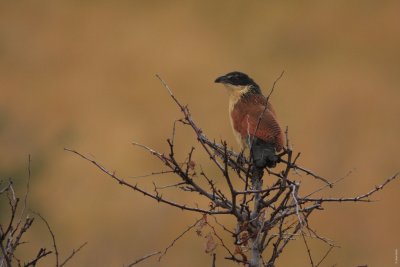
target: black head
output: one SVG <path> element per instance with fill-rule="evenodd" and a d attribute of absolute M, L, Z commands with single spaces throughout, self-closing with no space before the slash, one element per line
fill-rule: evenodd
<path fill-rule="evenodd" d="M 253 85 L 258 87 L 258 85 L 246 74 L 241 72 L 235 71 L 222 76 L 217 78 L 214 83 L 231 84 L 229 85 L 240 86 L 244 86 Z"/>

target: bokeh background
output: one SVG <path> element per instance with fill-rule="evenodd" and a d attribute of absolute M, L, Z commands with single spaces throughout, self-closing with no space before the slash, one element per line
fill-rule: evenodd
<path fill-rule="evenodd" d="M 233 70 L 241 70 L 251 75 L 267 92 L 282 69 L 286 72 L 273 94 L 272 100 L 282 126 L 288 125 L 292 142 L 296 151 L 302 151 L 301 164 L 331 179 L 338 178 L 353 170 L 353 174 L 332 190 L 324 193 L 328 196 L 349 196 L 363 193 L 399 170 L 400 130 L 400 1 L 315 1 L 307 3 L 296 1 L 223 1 L 0 1 L 0 178 L 14 177 L 19 192 L 23 194 L 27 176 L 27 157 L 32 154 L 32 174 L 29 207 L 46 217 L 56 234 L 61 257 L 65 257 L 72 249 L 85 241 L 89 242 L 87 247 L 73 259 L 70 266 L 121 266 L 151 252 L 164 248 L 198 216 L 156 203 L 120 186 L 87 163 L 62 149 L 69 146 L 91 156 L 125 178 L 160 170 L 162 166 L 142 150 L 130 144 L 134 140 L 162 151 L 167 150 L 166 139 L 171 133 L 172 122 L 182 116 L 154 75 L 159 74 L 167 81 L 181 101 L 189 105 L 194 118 L 210 138 L 226 140 L 235 147 L 227 115 L 228 100 L 226 90 L 212 82 L 217 76 Z M 311 224 L 321 234 L 337 241 L 341 248 L 333 250 L 324 266 L 359 266 L 395 266 L 395 249 L 400 248 L 399 182 L 397 181 L 373 198 L 378 202 L 330 205 L 312 217 Z M 204 252 L 204 240 L 192 232 L 175 245 L 161 262 L 150 260 L 141 266 L 209 266 L 212 258 Z M 50 237 L 42 224 L 37 223 L 20 255 L 30 257 L 43 243 L 51 247 Z M 293 243 L 279 260 L 278 266 L 309 266 L 304 245 Z M 179 128 L 177 134 L 181 157 L 195 141 L 191 132 Z M 131 181 L 147 184 L 152 179 L 163 185 L 173 182 L 173 177 L 164 176 Z M 316 187 L 308 176 L 297 177 L 309 191 Z M 193 204 L 197 200 L 190 196 L 173 194 L 171 198 Z M 315 259 L 322 257 L 326 247 L 313 242 Z M 236 266 L 223 260 L 224 252 L 218 249 L 218 266 Z M 206 157 L 199 152 L 196 160 L 212 172 Z M 5 219 L 5 205 L 0 207 L 0 220 Z M 50 258 L 41 266 L 49 266 L 53 262 Z"/>

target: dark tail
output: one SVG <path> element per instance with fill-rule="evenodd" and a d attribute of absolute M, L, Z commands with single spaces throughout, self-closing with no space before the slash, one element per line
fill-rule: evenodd
<path fill-rule="evenodd" d="M 262 170 L 266 167 L 270 168 L 275 167 L 279 159 L 275 152 L 275 147 L 272 143 L 268 143 L 259 138 L 255 137 L 251 148 L 251 156 L 255 168 Z"/>

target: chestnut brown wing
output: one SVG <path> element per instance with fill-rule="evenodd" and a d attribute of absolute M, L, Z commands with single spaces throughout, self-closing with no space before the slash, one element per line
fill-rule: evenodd
<path fill-rule="evenodd" d="M 276 150 L 279 151 L 283 148 L 283 136 L 282 131 L 278 123 L 275 115 L 269 103 L 267 109 L 265 109 L 265 104 L 261 103 L 260 99 L 254 98 L 256 99 L 245 99 L 248 101 L 240 101 L 236 104 L 234 109 L 232 113 L 234 125 L 235 130 L 239 132 L 243 139 L 248 139 L 249 135 L 251 136 L 255 136 L 264 141 L 270 143 L 274 145 Z M 261 119 L 259 125 L 258 122 L 261 115 Z"/>

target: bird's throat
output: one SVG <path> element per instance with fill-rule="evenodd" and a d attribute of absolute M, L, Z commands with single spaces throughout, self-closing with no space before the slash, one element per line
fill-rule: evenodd
<path fill-rule="evenodd" d="M 226 85 L 229 95 L 229 114 L 232 111 L 236 103 L 240 100 L 242 96 L 249 92 L 250 88 L 249 86 L 238 86 Z"/>

